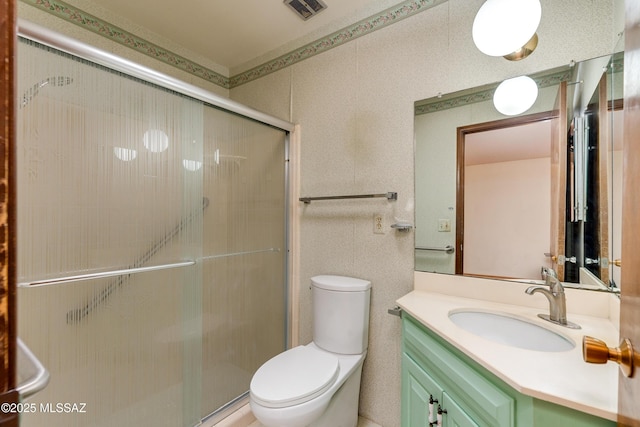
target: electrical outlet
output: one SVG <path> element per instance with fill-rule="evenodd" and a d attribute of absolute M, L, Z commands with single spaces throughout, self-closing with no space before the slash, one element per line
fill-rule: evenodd
<path fill-rule="evenodd" d="M 451 224 L 449 219 L 439 219 L 438 222 L 438 231 L 441 232 L 450 232 L 451 230 Z"/>
<path fill-rule="evenodd" d="M 374 234 L 384 234 L 384 222 L 383 215 L 381 214 L 374 214 L 373 219 L 374 228 L 373 229 Z"/>

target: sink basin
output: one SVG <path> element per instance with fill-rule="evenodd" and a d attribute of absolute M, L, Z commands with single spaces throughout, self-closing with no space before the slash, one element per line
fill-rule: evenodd
<path fill-rule="evenodd" d="M 568 338 L 551 330 L 528 321 L 506 314 L 465 309 L 450 312 L 449 317 L 452 322 L 461 328 L 483 338 L 502 344 L 523 349 L 548 352 L 559 352 L 571 350 L 575 347 L 575 343 Z"/>

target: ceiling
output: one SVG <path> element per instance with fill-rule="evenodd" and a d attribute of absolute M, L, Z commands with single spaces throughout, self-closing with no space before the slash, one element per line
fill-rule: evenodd
<path fill-rule="evenodd" d="M 467 134 L 465 138 L 465 162 L 466 166 L 551 157 L 551 141 L 552 129 L 550 120 L 546 120 L 512 127 L 496 129 L 488 131 Z M 611 132 L 613 137 L 610 150 L 620 152 L 623 148 L 623 110 L 614 110 L 612 124 L 613 128 Z"/>
<path fill-rule="evenodd" d="M 270 54 L 283 49 L 293 50 L 404 1 L 398 0 L 323 0 L 328 7 L 305 22 L 281 0 L 157 0 L 153 2 L 124 0 L 88 0 L 94 5 L 122 18 L 135 26 L 140 26 L 182 47 L 232 71 Z M 175 52 L 187 56 L 184 52 Z"/>
<path fill-rule="evenodd" d="M 497 129 L 489 131 L 468 134 L 465 138 L 465 164 L 468 166 L 481 164 L 549 157 L 551 144 L 551 120 L 546 120 L 518 126 Z"/>

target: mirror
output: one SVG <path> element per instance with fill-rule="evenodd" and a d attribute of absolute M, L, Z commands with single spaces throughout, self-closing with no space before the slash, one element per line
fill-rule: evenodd
<path fill-rule="evenodd" d="M 529 281 L 540 280 L 541 267 L 554 268 L 564 281 L 602 289 L 619 286 L 619 269 L 613 262 L 619 258 L 620 240 L 621 184 L 622 67 L 624 55 L 620 53 L 590 60 L 531 75 L 539 87 L 538 100 L 528 111 L 518 116 L 506 118 L 495 110 L 491 97 L 498 83 L 415 102 L 415 177 L 416 199 L 415 270 Z M 558 98 L 566 104 L 561 113 L 556 105 Z M 560 141 L 553 142 L 552 135 L 560 135 Z"/>

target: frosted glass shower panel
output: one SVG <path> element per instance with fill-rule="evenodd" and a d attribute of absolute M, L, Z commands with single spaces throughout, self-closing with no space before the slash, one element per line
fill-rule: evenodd
<path fill-rule="evenodd" d="M 150 272 L 19 288 L 19 334 L 52 374 L 49 386 L 32 399 L 37 402 L 86 402 L 85 414 L 24 414 L 21 426 L 103 426 L 146 425 L 163 426 L 196 425 L 200 411 L 192 390 L 199 387 L 201 348 L 201 272 L 198 263 L 202 249 L 202 219 L 209 202 L 202 195 L 202 168 L 187 167 L 203 161 L 203 103 L 31 42 L 23 41 L 19 44 L 18 121 L 18 274 L 20 283 L 44 282 L 95 273 L 171 265 L 191 261 L 191 265 Z"/>
<path fill-rule="evenodd" d="M 204 214 L 203 285 L 203 357 L 202 404 L 203 416 L 247 393 L 252 375 L 259 366 L 285 348 L 286 327 L 285 228 L 285 150 L 286 136 L 284 132 L 252 121 L 211 108 L 205 108 L 204 143 L 204 195 L 211 199 L 211 207 Z"/>

